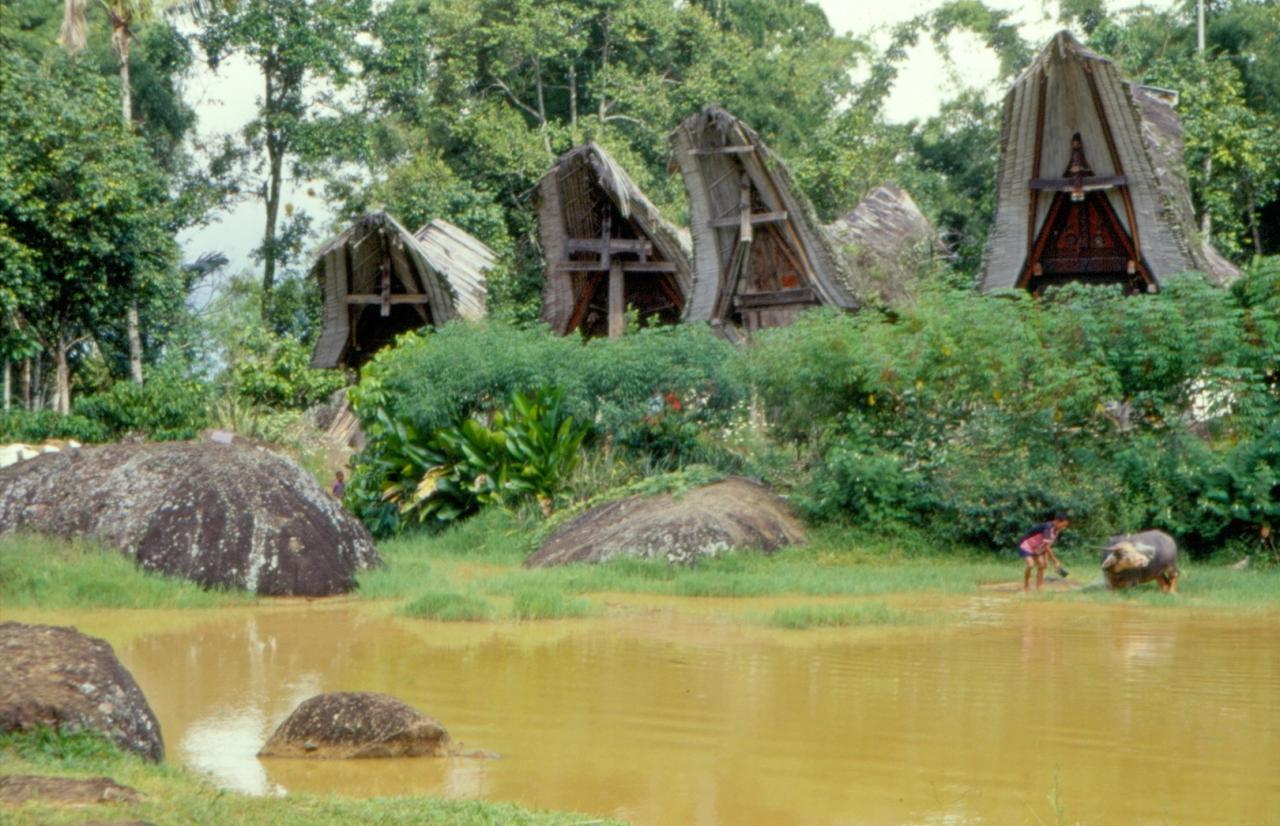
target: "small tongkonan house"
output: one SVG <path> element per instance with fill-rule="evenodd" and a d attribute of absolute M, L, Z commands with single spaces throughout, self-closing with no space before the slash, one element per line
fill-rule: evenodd
<path fill-rule="evenodd" d="M 626 308 L 634 308 L 645 323 L 677 324 L 684 310 L 690 284 L 690 266 L 686 245 L 675 228 L 666 222 L 622 167 L 599 146 L 590 142 L 563 155 L 539 183 L 536 199 L 539 234 L 545 258 L 543 317 L 557 333 L 617 337 L 624 333 Z"/>
<path fill-rule="evenodd" d="M 981 289 L 1020 288 L 1038 294 L 1051 285 L 1074 282 L 1122 285 L 1129 292 L 1156 292 L 1171 275 L 1199 270 L 1217 283 L 1227 283 L 1239 274 L 1197 231 L 1182 155 L 1182 128 L 1173 107 L 1177 95 L 1123 81 L 1114 63 L 1087 50 L 1068 31 L 1059 32 L 1017 80 L 1005 100 L 1001 135 L 996 212 L 981 275 Z"/>
<path fill-rule="evenodd" d="M 817 223 L 812 208 L 795 187 L 784 165 L 749 126 L 721 107 L 713 105 L 691 115 L 668 138 L 674 162 L 681 171 L 688 196 L 694 252 L 694 285 L 685 319 L 750 332 L 762 328 L 789 325 L 803 310 L 822 304 L 856 310 L 860 303 L 838 267 L 831 240 Z"/>
<path fill-rule="evenodd" d="M 400 334 L 426 325 L 439 326 L 455 318 L 476 318 L 484 314 L 482 266 L 463 283 L 463 296 L 450 283 L 444 256 L 427 247 L 384 211 L 362 216 L 319 251 L 311 275 L 320 285 L 322 300 L 322 326 L 310 363 L 315 368 L 359 368 L 380 348 L 392 342 Z M 481 243 L 467 236 L 469 241 L 464 255 L 453 256 L 465 261 L 493 259 L 491 250 L 486 256 L 472 249 Z M 450 235 L 434 243 L 449 243 Z"/>

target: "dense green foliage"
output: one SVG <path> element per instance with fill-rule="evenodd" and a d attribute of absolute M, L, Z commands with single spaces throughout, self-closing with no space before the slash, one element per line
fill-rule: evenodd
<path fill-rule="evenodd" d="M 1066 287 L 1037 302 L 1021 292 L 990 298 L 965 289 L 935 287 L 890 316 L 814 310 L 793 326 L 759 333 L 750 347 L 734 349 L 696 327 L 646 331 L 618 341 L 580 341 L 496 325 L 455 325 L 432 334 L 407 338 L 374 360 L 356 393 L 357 409 L 374 438 L 354 487 L 378 504 L 389 479 L 402 479 L 406 494 L 442 464 L 436 456 L 400 476 L 371 462 L 405 432 L 458 435 L 473 428 L 476 458 L 494 432 L 471 419 L 514 390 L 548 384 L 563 387 L 565 408 L 597 427 L 593 447 L 634 468 L 628 478 L 708 460 L 725 470 L 748 470 L 795 492 L 797 503 L 812 517 L 895 531 L 918 525 L 943 540 L 1004 546 L 1050 511 L 1063 507 L 1076 514 L 1076 534 L 1099 539 L 1115 531 L 1162 527 L 1201 551 L 1232 541 L 1262 553 L 1278 514 L 1276 365 L 1280 356 L 1280 269 L 1274 262 L 1254 268 L 1230 291 L 1188 275 L 1154 296 L 1126 297 L 1111 288 Z M 461 485 L 489 472 L 482 462 Z M 751 418 L 747 398 L 754 398 L 758 416 Z"/>
<path fill-rule="evenodd" d="M 1233 537 L 1255 543 L 1269 534 L 1280 484 L 1274 469 L 1274 421 L 1280 406 L 1273 378 L 1259 366 L 1274 365 L 1280 342 L 1271 323 L 1280 271 L 1274 264 L 1254 270 L 1233 292 L 1219 290 L 1189 276 L 1154 297 L 1126 298 L 1109 289 L 1067 288 L 1038 303 L 1021 294 L 995 299 L 955 290 L 934 291 L 893 319 L 813 313 L 792 328 L 763 333 L 743 364 L 781 438 L 801 448 L 808 468 L 800 499 L 813 516 L 874 525 L 924 521 L 948 536 L 1006 545 L 1033 521 L 1058 507 L 1073 510 L 1087 535 L 1152 526 L 1164 528 L 1204 548 Z M 1248 295 L 1269 294 L 1268 301 L 1244 308 Z"/>
<path fill-rule="evenodd" d="M 474 511 L 481 503 L 532 496 L 549 507 L 575 465 L 588 431 L 572 423 L 591 423 L 597 444 L 614 445 L 653 465 L 689 459 L 716 452 L 711 428 L 727 424 L 743 400 L 742 389 L 727 373 L 734 347 L 698 326 L 642 330 L 618 340 L 559 338 L 542 329 L 521 329 L 498 324 L 457 323 L 438 331 L 408 336 L 372 360 L 351 396 L 369 440 L 348 493 L 348 504 L 380 535 L 396 530 L 399 520 L 391 501 L 398 501 L 420 518 L 446 521 Z M 548 388 L 555 388 L 554 399 L 537 396 Z M 513 400 L 510 410 L 498 410 L 507 398 Z"/>

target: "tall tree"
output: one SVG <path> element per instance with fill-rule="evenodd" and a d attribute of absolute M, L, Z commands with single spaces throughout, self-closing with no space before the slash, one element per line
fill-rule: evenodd
<path fill-rule="evenodd" d="M 54 356 L 56 368 L 55 409 L 70 411 L 70 357 L 80 343 L 102 326 L 110 324 L 124 298 L 133 294 L 134 286 L 173 271 L 177 258 L 166 177 L 155 164 L 144 142 L 123 126 L 110 103 L 114 93 L 102 78 L 61 60 L 44 67 L 12 53 L 0 58 L 0 250 L 0 284 L 7 285 L 0 298 L 12 324 Z"/>
<path fill-rule="evenodd" d="M 118 61 L 118 69 L 121 87 L 121 116 L 126 128 L 131 128 L 133 120 L 133 103 L 129 55 L 134 35 L 133 25 L 152 17 L 160 3 L 155 0 L 99 0 L 107 16 L 111 29 L 111 42 Z M 87 18 L 88 0 L 65 0 L 63 21 L 60 33 L 60 41 L 73 54 L 85 48 L 89 27 Z M 138 384 L 143 384 L 143 355 L 139 315 L 139 302 L 136 294 L 130 296 L 126 309 L 126 318 L 130 373 L 131 379 Z"/>
<path fill-rule="evenodd" d="M 305 217 L 298 213 L 290 226 L 279 225 L 286 168 L 292 162 L 294 172 L 315 156 L 324 157 L 332 151 L 324 137 L 325 119 L 318 114 L 321 108 L 335 103 L 334 99 L 351 78 L 354 61 L 360 50 L 358 35 L 367 25 L 371 9 L 368 0 L 248 0 L 215 5 L 202 16 L 204 27 L 198 37 L 214 70 L 230 54 L 241 54 L 258 69 L 264 86 L 256 117 L 244 128 L 243 137 L 263 176 L 258 192 L 266 207 L 263 240 L 256 254 L 262 264 L 263 317 L 268 317 L 278 267 L 305 228 Z"/>

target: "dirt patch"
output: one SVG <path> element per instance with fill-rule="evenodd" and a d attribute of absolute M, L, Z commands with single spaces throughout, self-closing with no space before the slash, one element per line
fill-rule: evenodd
<path fill-rule="evenodd" d="M 449 753 L 450 736 L 439 722 L 389 695 L 370 692 L 335 692 L 310 698 L 299 706 L 277 729 L 258 755 L 264 757 L 301 757 L 317 759 L 378 758 L 385 757 L 443 756 Z"/>
<path fill-rule="evenodd" d="M 754 550 L 770 553 L 783 546 L 804 543 L 805 530 L 784 500 L 762 485 L 744 478 L 732 478 L 689 491 L 679 498 L 670 494 L 630 497 L 594 507 L 556 530 L 525 563 L 529 567 L 543 567 L 575 562 L 599 562 L 621 556 L 685 563 L 735 550 Z"/>
<path fill-rule="evenodd" d="M 1068 592 L 1081 590 L 1087 587 L 1087 583 L 1079 580 L 1047 576 L 1043 583 L 1043 591 Z M 1000 592 L 1023 592 L 1024 584 L 1020 578 L 1014 581 L 983 583 L 979 586 L 983 591 Z M 1034 579 L 1031 586 L 1034 593 Z"/>
<path fill-rule="evenodd" d="M 368 531 L 296 463 L 270 451 L 243 445 L 208 442 L 120 444 L 92 447 L 40 456 L 0 471 L 0 532 L 21 529 L 67 537 L 93 536 L 129 554 L 141 568 L 190 579 L 205 587 L 236 587 L 267 595 L 325 596 L 353 590 L 356 570 L 381 563 Z"/>
<path fill-rule="evenodd" d="M 159 723 L 132 675 L 120 664 L 108 642 L 81 634 L 73 628 L 8 622 L 0 624 L 0 732 L 31 731 L 42 726 L 63 731 L 93 730 L 104 734 L 122 748 L 157 762 L 163 758 L 164 749 Z"/>
<path fill-rule="evenodd" d="M 92 805 L 104 803 L 134 803 L 142 800 L 142 795 L 133 788 L 116 783 L 112 778 L 104 777 L 77 779 L 31 775 L 0 775 L 0 802 L 16 805 L 35 800 L 64 805 Z"/>

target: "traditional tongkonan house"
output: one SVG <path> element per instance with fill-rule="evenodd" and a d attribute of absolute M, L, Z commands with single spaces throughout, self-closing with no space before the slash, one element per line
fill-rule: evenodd
<path fill-rule="evenodd" d="M 1197 231 L 1182 155 L 1182 129 L 1173 107 L 1177 95 L 1125 82 L 1112 62 L 1087 50 L 1067 31 L 1059 32 L 1018 79 L 1004 101 L 994 226 L 988 241 L 980 284 L 982 289 L 1021 288 L 1039 294 L 1048 286 L 1072 281 L 1122 285 L 1131 292 L 1155 292 L 1171 275 L 1198 270 L 1217 283 L 1226 283 L 1239 274 Z"/>
<path fill-rule="evenodd" d="M 751 128 L 719 106 L 711 105 L 687 118 L 669 137 L 673 160 L 681 171 L 688 196 L 694 252 L 694 283 L 685 319 L 754 330 L 790 324 L 801 311 L 819 304 L 854 309 L 859 303 L 838 269 L 831 243 L 813 215 L 812 208 L 794 186 L 786 168 Z"/>
<path fill-rule="evenodd" d="M 319 283 L 322 297 L 322 328 L 310 361 L 314 368 L 359 368 L 380 348 L 392 342 L 397 335 L 427 325 L 438 326 L 457 318 L 479 318 L 485 314 L 483 269 L 493 262 L 493 253 L 480 242 L 449 224 L 433 222 L 419 231 L 429 238 L 424 244 L 385 212 L 372 212 L 361 217 L 319 251 L 310 275 Z"/>
<path fill-rule="evenodd" d="M 589 143 L 564 154 L 539 182 L 536 203 L 540 239 L 545 257 L 543 317 L 559 335 L 579 331 L 585 336 L 622 336 L 627 308 L 634 308 L 645 323 L 674 324 L 681 319 L 690 285 L 690 266 L 686 246 L 675 227 L 667 223 L 622 167 L 597 144 Z"/>
<path fill-rule="evenodd" d="M 857 297 L 864 301 L 878 301 L 891 307 L 914 297 L 922 278 L 931 273 L 936 262 L 947 257 L 948 250 L 940 235 L 907 192 L 892 182 L 885 182 L 874 189 L 854 208 L 825 228 L 834 244 L 845 273 Z"/>

